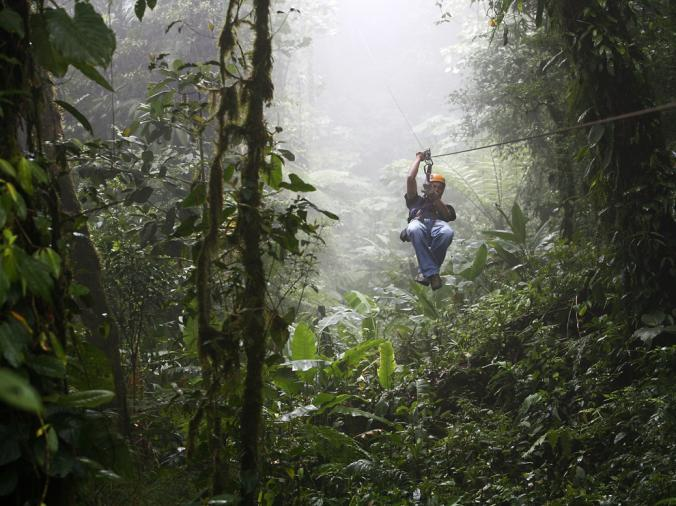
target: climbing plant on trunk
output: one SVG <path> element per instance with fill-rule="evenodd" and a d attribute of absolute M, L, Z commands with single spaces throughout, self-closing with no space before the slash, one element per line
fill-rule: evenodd
<path fill-rule="evenodd" d="M 254 0 L 253 10 L 240 14 L 241 1 L 233 0 L 228 3 L 224 25 L 219 40 L 220 87 L 217 92 L 216 147 L 210 168 L 203 216 L 202 235 L 195 273 L 199 351 L 204 387 L 200 404 L 189 425 L 187 451 L 193 457 L 198 435 L 206 428 L 211 466 L 211 491 L 213 496 L 239 492 L 243 504 L 256 504 L 262 480 L 261 445 L 263 438 L 263 391 L 268 335 L 272 336 L 277 351 L 284 348 L 295 311 L 288 307 L 280 317 L 283 301 L 290 289 L 275 297 L 270 280 L 288 261 L 288 254 L 307 261 L 307 250 L 320 241 L 318 227 L 309 211 L 313 210 L 331 219 L 338 218 L 297 194 L 293 200 L 280 193 L 285 190 L 298 194 L 316 190 L 294 173 L 284 182 L 283 157 L 293 160 L 293 154 L 286 150 L 275 150 L 274 133 L 282 129 L 268 130 L 264 110 L 273 98 L 270 1 Z M 233 489 L 234 474 L 227 464 L 234 448 L 240 456 L 238 490 Z M 216 278 L 223 280 L 219 300 L 213 295 Z"/>
<path fill-rule="evenodd" d="M 77 462 L 83 458 L 94 464 L 110 447 L 110 437 L 85 409 L 109 403 L 114 395 L 108 390 L 89 390 L 77 377 L 77 358 L 72 346 L 77 340 L 72 309 L 76 304 L 77 285 L 71 281 L 66 248 L 73 234 L 66 226 L 53 151 L 47 149 L 46 140 L 56 141 L 50 99 L 51 83 L 46 76 L 46 71 L 62 76 L 71 64 L 97 83 L 109 86 L 95 67 L 109 64 L 115 45 L 114 36 L 90 3 L 76 2 L 72 15 L 54 2 L 47 8 L 42 1 L 4 1 L 0 10 L 2 42 L 0 46 L 0 88 L 2 121 L 0 125 L 0 227 L 3 233 L 0 248 L 0 423 L 3 445 L 2 500 L 18 504 L 73 504 Z M 73 114 L 80 115 L 73 107 L 64 104 Z"/>
<path fill-rule="evenodd" d="M 242 319 L 242 337 L 244 341 L 247 360 L 247 368 L 241 418 L 242 457 L 241 462 L 241 494 L 243 505 L 256 504 L 259 485 L 259 445 L 262 427 L 261 422 L 263 381 L 262 375 L 265 352 L 265 329 L 264 314 L 266 282 L 261 253 L 262 221 L 260 212 L 261 194 L 259 186 L 259 174 L 263 167 L 265 150 L 269 137 L 264 117 L 264 107 L 273 97 L 273 86 L 271 78 L 272 62 L 272 47 L 269 26 L 269 0 L 254 0 L 255 38 L 252 60 L 253 69 L 251 79 L 247 87 L 247 114 L 244 129 L 248 152 L 246 161 L 242 167 L 242 185 L 239 196 L 239 221 L 238 226 L 242 239 L 242 250 L 245 286 L 241 305 L 245 310 Z"/>

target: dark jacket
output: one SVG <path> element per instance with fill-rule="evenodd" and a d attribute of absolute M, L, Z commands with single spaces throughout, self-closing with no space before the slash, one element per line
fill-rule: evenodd
<path fill-rule="evenodd" d="M 409 200 L 407 195 L 405 194 L 406 207 L 409 209 L 408 222 L 415 218 L 426 219 L 426 218 L 441 219 L 433 203 L 420 195 L 416 195 L 414 198 Z M 449 221 L 454 221 L 456 218 L 456 213 L 452 205 L 446 205 L 451 216 Z"/>

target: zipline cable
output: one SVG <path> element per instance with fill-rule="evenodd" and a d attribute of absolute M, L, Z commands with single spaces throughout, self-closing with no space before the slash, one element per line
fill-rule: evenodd
<path fill-rule="evenodd" d="M 381 70 L 382 80 L 392 99 L 392 100 L 402 116 L 421 149 L 424 150 L 423 144 L 418 137 L 412 125 L 400 105 L 387 81 L 383 72 Z M 362 35 L 358 30 L 357 34 L 371 61 L 374 68 L 378 66 L 369 45 Z"/>
<path fill-rule="evenodd" d="M 496 143 L 435 155 L 434 158 L 438 158 L 476 151 L 530 140 L 549 136 L 558 135 L 579 129 L 595 126 L 650 114 L 676 109 L 676 101 L 662 105 L 644 109 L 618 115 L 562 128 L 557 130 L 528 136 Z"/>
<path fill-rule="evenodd" d="M 550 136 L 558 135 L 581 129 L 623 120 L 655 113 L 669 111 L 676 108 L 676 100 L 672 102 L 658 106 L 643 109 L 601 119 L 570 126 L 547 132 L 480 146 L 434 155 L 434 158 L 439 158 L 512 144 Z M 408 118 L 401 107 L 386 79 L 383 74 L 383 82 L 392 100 L 402 116 L 421 149 L 424 150 L 423 145 Z M 358 36 L 368 55 L 374 68 L 378 66 L 368 43 L 362 35 L 361 32 L 357 32 Z"/>

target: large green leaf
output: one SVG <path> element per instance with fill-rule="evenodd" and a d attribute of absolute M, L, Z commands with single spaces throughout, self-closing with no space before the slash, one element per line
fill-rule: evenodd
<path fill-rule="evenodd" d="M 380 361 L 378 369 L 378 378 L 381 386 L 385 389 L 391 389 L 394 383 L 393 379 L 395 370 L 397 365 L 395 360 L 394 351 L 391 341 L 386 341 L 379 346 L 380 356 Z"/>
<path fill-rule="evenodd" d="M 640 338 L 646 345 L 651 346 L 654 338 L 661 334 L 664 330 L 664 326 L 658 326 L 656 327 L 642 327 L 638 329 L 633 333 L 632 337 Z"/>
<path fill-rule="evenodd" d="M 197 319 L 190 315 L 185 323 L 182 333 L 184 342 L 187 350 L 196 357 L 198 352 L 197 347 L 198 325 Z"/>
<path fill-rule="evenodd" d="M 142 21 L 146 8 L 146 1 L 144 0 L 136 0 L 134 7 L 134 11 L 139 21 Z"/>
<path fill-rule="evenodd" d="M 51 44 L 46 19 L 43 14 L 36 13 L 30 16 L 31 41 L 31 51 L 38 64 L 58 77 L 64 76 L 68 68 L 68 64 L 63 57 Z"/>
<path fill-rule="evenodd" d="M 359 291 L 354 290 L 343 293 L 343 297 L 350 307 L 357 312 L 364 315 L 368 315 L 377 310 L 377 305 L 372 299 Z"/>
<path fill-rule="evenodd" d="M 283 167 L 284 163 L 282 157 L 272 153 L 269 165 L 266 166 L 266 170 L 262 171 L 262 179 L 266 184 L 276 190 L 279 189 L 283 179 Z"/>
<path fill-rule="evenodd" d="M 287 189 L 291 191 L 300 192 L 311 192 L 316 191 L 315 187 L 303 181 L 300 177 L 293 173 L 289 174 L 290 183 L 282 182 L 279 186 Z"/>
<path fill-rule="evenodd" d="M 114 91 L 112 85 L 108 82 L 104 76 L 100 74 L 98 70 L 94 66 L 84 63 L 78 63 L 72 64 L 84 75 L 104 88 L 112 92 Z"/>
<path fill-rule="evenodd" d="M 427 317 L 433 319 L 437 319 L 439 315 L 435 305 L 428 297 L 428 291 L 421 285 L 415 282 L 413 282 L 411 286 L 411 290 L 416 297 L 418 309 Z"/>
<path fill-rule="evenodd" d="M 16 165 L 17 173 L 17 181 L 20 187 L 24 190 L 26 194 L 31 195 L 33 194 L 33 185 L 30 168 L 25 158 L 22 157 Z"/>
<path fill-rule="evenodd" d="M 23 378 L 9 369 L 0 369 L 0 401 L 4 402 L 18 409 L 39 414 L 43 409 L 41 398 L 36 390 Z"/>
<path fill-rule="evenodd" d="M 282 414 L 278 420 L 282 422 L 287 422 L 297 418 L 309 416 L 318 410 L 318 407 L 312 404 L 302 406 L 296 408 L 290 412 Z"/>
<path fill-rule="evenodd" d="M 286 159 L 290 161 L 295 161 L 295 156 L 291 151 L 284 149 L 278 149 L 278 152 Z"/>
<path fill-rule="evenodd" d="M 3 8 L 0 12 L 0 30 L 10 33 L 15 33 L 21 38 L 23 38 L 25 34 L 24 30 L 23 21 L 20 14 L 10 8 Z"/>
<path fill-rule="evenodd" d="M 290 367 L 292 371 L 299 372 L 303 372 L 313 370 L 311 369 L 327 366 L 329 366 L 331 363 L 325 360 L 317 359 L 302 359 L 300 360 L 291 360 L 283 363 L 283 366 Z"/>
<path fill-rule="evenodd" d="M 499 257 L 512 268 L 514 268 L 522 264 L 522 260 L 519 256 L 514 253 L 509 251 L 497 242 L 494 242 L 490 244 L 495 250 Z"/>
<path fill-rule="evenodd" d="M 19 256 L 19 273 L 22 280 L 30 292 L 47 300 L 51 300 L 51 292 L 53 285 L 53 279 L 50 272 L 50 268 L 40 261 L 26 255 Z"/>
<path fill-rule="evenodd" d="M 13 367 L 19 367 L 24 363 L 26 351 L 31 342 L 30 336 L 20 324 L 14 321 L 9 321 L 0 324 L 0 352 L 5 360 Z"/>
<path fill-rule="evenodd" d="M 55 102 L 74 117 L 75 117 L 80 124 L 92 135 L 94 135 L 93 129 L 91 125 L 85 116 L 76 108 L 72 105 L 67 102 L 59 100 L 55 100 Z"/>
<path fill-rule="evenodd" d="M 56 357 L 49 355 L 39 355 L 29 359 L 28 366 L 35 372 L 42 376 L 59 379 L 63 379 L 65 377 L 66 369 L 64 363 Z"/>
<path fill-rule="evenodd" d="M 67 395 L 60 396 L 56 399 L 56 403 L 63 406 L 78 408 L 93 408 L 110 402 L 114 397 L 114 393 L 108 390 L 86 390 L 84 391 L 74 392 Z"/>
<path fill-rule="evenodd" d="M 358 344 L 347 350 L 336 360 L 332 364 L 332 369 L 344 372 L 348 372 L 359 364 L 368 353 L 385 341 L 382 339 L 371 339 Z"/>
<path fill-rule="evenodd" d="M 598 124 L 593 126 L 590 130 L 588 134 L 588 141 L 590 147 L 595 147 L 604 135 L 606 127 Z"/>
<path fill-rule="evenodd" d="M 279 367 L 271 373 L 271 379 L 274 384 L 290 395 L 297 395 L 302 389 L 303 385 L 298 378 L 289 367 Z"/>
<path fill-rule="evenodd" d="M 27 215 L 27 208 L 25 200 L 13 184 L 9 182 L 5 182 L 5 186 L 6 194 L 15 206 L 14 210 L 17 216 L 21 219 L 25 219 Z"/>
<path fill-rule="evenodd" d="M 339 220 L 339 217 L 335 214 L 329 211 L 320 208 L 316 206 L 316 205 L 304 198 L 300 200 L 304 202 L 318 212 L 321 213 L 330 219 L 335 220 Z"/>
<path fill-rule="evenodd" d="M 180 206 L 184 208 L 193 207 L 197 207 L 202 205 L 206 202 L 207 192 L 207 188 L 205 182 L 196 182 L 190 192 L 182 202 Z"/>
<path fill-rule="evenodd" d="M 518 241 L 516 235 L 512 232 L 505 230 L 483 230 L 482 233 L 489 236 L 498 238 L 508 242 L 515 243 L 515 245 Z"/>
<path fill-rule="evenodd" d="M 530 242 L 530 248 L 534 251 L 544 246 L 551 241 L 555 234 L 549 232 L 550 230 L 550 220 L 546 220 L 540 227 L 532 238 Z"/>
<path fill-rule="evenodd" d="M 372 420 L 377 421 L 386 425 L 392 425 L 392 422 L 382 417 L 366 411 L 356 408 L 344 406 L 336 406 L 331 412 L 356 417 L 363 417 Z"/>
<path fill-rule="evenodd" d="M 472 281 L 478 277 L 483 271 L 485 267 L 487 261 L 488 251 L 486 244 L 482 244 L 478 249 L 476 253 L 474 258 L 473 263 L 469 268 L 465 269 L 458 274 L 461 277 L 467 280 Z"/>
<path fill-rule="evenodd" d="M 322 392 L 314 397 L 312 403 L 319 407 L 317 414 L 321 414 L 335 407 L 344 403 L 348 400 L 355 398 L 355 396 L 348 394 L 335 394 L 327 392 Z"/>
<path fill-rule="evenodd" d="M 61 258 L 59 254 L 51 248 L 46 247 L 40 249 L 34 253 L 34 257 L 48 267 L 53 277 L 58 278 L 61 272 Z"/>
<path fill-rule="evenodd" d="M 311 328 L 305 323 L 300 322 L 297 326 L 291 339 L 290 345 L 291 353 L 291 358 L 293 361 L 306 360 L 311 360 L 316 358 L 317 348 L 317 344 L 315 335 Z"/>
<path fill-rule="evenodd" d="M 15 169 L 11 163 L 6 160 L 2 159 L 0 159 L 0 171 L 4 173 L 6 175 L 14 179 L 17 177 L 16 169 Z"/>
<path fill-rule="evenodd" d="M 113 33 L 91 4 L 86 2 L 76 2 L 74 9 L 74 16 L 71 18 L 64 8 L 48 8 L 44 11 L 51 44 L 60 54 L 66 62 L 74 64 L 79 63 L 104 67 L 110 64 L 115 47 L 115 37 Z"/>
<path fill-rule="evenodd" d="M 676 506 L 676 497 L 673 497 L 669 498 L 663 499 L 655 503 L 655 506 Z"/>
<path fill-rule="evenodd" d="M 378 320 L 373 316 L 370 316 L 363 319 L 361 327 L 362 335 L 365 338 L 369 338 L 376 337 L 377 333 L 377 324 Z"/>
<path fill-rule="evenodd" d="M 133 191 L 125 200 L 126 203 L 135 203 L 142 204 L 146 202 L 150 197 L 154 191 L 153 187 L 148 186 L 144 186 Z"/>

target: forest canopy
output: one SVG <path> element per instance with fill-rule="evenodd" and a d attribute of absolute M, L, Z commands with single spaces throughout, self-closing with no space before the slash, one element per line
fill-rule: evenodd
<path fill-rule="evenodd" d="M 676 505 L 676 128 L 676 3 L 668 0 L 449 0 L 417 2 L 374 0 L 87 1 L 0 0 L 0 502 L 10 505 L 448 505 Z M 449 247 L 429 276 L 417 243 L 403 243 L 410 197 L 420 191 L 420 202 L 439 202 Z M 439 247 L 429 235 L 433 258 Z"/>

